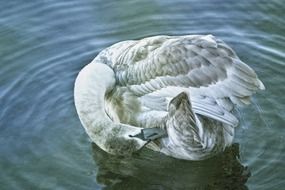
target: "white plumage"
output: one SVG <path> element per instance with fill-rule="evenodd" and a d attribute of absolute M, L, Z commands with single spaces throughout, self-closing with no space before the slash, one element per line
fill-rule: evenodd
<path fill-rule="evenodd" d="M 75 103 L 79 117 L 90 138 L 100 147 L 109 153 L 122 155 L 129 154 L 140 149 L 145 145 L 149 148 L 177 158 L 195 160 L 204 159 L 223 151 L 225 147 L 231 144 L 234 136 L 234 127 L 238 125 L 238 119 L 231 113 L 235 105 L 246 105 L 250 103 L 250 96 L 260 89 L 264 90 L 264 86 L 252 69 L 240 60 L 232 49 L 223 42 L 211 35 L 189 35 L 185 36 L 157 36 L 135 41 L 126 41 L 118 43 L 104 50 L 88 65 L 82 69 L 75 82 Z M 141 139 L 133 136 L 140 133 L 141 129 L 157 127 L 166 132 L 167 136 L 148 143 Z"/>

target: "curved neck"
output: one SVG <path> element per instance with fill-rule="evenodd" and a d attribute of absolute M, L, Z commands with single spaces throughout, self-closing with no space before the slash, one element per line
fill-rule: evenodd
<path fill-rule="evenodd" d="M 105 95 L 113 89 L 115 85 L 115 75 L 112 69 L 105 64 L 94 61 L 93 62 L 84 67 L 80 72 L 75 82 L 74 94 L 75 106 L 81 122 L 87 133 L 91 139 L 93 141 L 101 148 L 109 153 L 118 154 L 128 154 L 141 148 L 146 142 L 139 139 L 130 137 L 130 136 L 140 133 L 141 128 L 139 128 L 123 124 L 116 124 L 109 118 L 105 111 Z"/>

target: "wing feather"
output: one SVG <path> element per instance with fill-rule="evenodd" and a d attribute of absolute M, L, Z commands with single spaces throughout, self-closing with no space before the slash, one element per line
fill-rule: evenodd
<path fill-rule="evenodd" d="M 142 103 L 146 108 L 158 110 L 166 110 L 168 101 L 182 91 L 188 90 L 191 95 L 191 99 L 195 112 L 218 120 L 231 125 L 237 125 L 237 119 L 229 112 L 233 109 L 234 104 L 241 105 L 249 104 L 251 95 L 255 93 L 258 89 L 264 89 L 264 86 L 257 76 L 254 70 L 240 60 L 232 49 L 222 41 L 211 35 L 203 36 L 196 35 L 194 36 L 184 36 L 180 37 L 162 36 L 147 38 L 139 41 L 127 42 L 129 46 L 117 62 L 111 65 L 115 71 L 118 85 L 123 87 L 127 87 L 132 93 L 141 98 Z M 207 101 L 210 99 L 216 103 L 213 105 L 199 97 L 207 97 Z"/>

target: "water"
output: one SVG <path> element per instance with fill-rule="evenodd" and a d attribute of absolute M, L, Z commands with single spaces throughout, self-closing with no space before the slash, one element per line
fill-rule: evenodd
<path fill-rule="evenodd" d="M 142 1 L 99 1 L 95 0 L 67 1 L 59 0 L 33 1 L 15 0 L 1 2 L 0 11 L 0 153 L 0 189 L 248 189 L 284 189 L 285 181 L 285 142 L 284 131 L 285 101 L 284 94 L 285 26 L 284 21 L 285 3 L 280 0 L 269 1 L 245 0 L 238 1 L 204 0 L 154 1 L 150 0 Z M 210 33 L 222 39 L 235 49 L 240 58 L 255 70 L 268 89 L 254 96 L 252 105 L 239 110 L 241 121 L 235 140 L 240 145 L 233 148 L 233 153 L 201 162 L 191 162 L 172 159 L 146 150 L 132 158 L 118 158 L 107 155 L 90 142 L 77 117 L 73 102 L 73 86 L 75 78 L 80 69 L 94 58 L 100 50 L 116 42 L 128 39 L 135 39 L 158 34 L 178 35 L 187 34 L 208 34 Z M 240 163 L 233 157 L 240 155 Z"/>

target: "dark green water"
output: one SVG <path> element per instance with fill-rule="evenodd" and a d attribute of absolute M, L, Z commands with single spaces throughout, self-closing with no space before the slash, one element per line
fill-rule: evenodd
<path fill-rule="evenodd" d="M 285 107 L 285 62 L 285 19 L 285 2 L 281 0 L 264 1 L 252 0 L 228 1 L 217 0 L 165 1 L 161 0 L 109 1 L 86 0 L 76 1 L 51 0 L 35 1 L 14 0 L 0 2 L 0 140 L 0 189 L 163 189 L 263 189 L 278 190 L 285 189 L 285 129 L 284 125 Z M 222 39 L 235 49 L 240 58 L 254 69 L 268 89 L 254 96 L 252 105 L 239 109 L 241 123 L 234 140 L 239 144 L 239 151 L 236 146 L 231 152 L 203 162 L 191 162 L 172 159 L 146 150 L 132 158 L 117 158 L 105 154 L 90 142 L 77 117 L 73 102 L 73 86 L 75 78 L 80 69 L 94 58 L 100 50 L 116 42 L 128 39 L 135 39 L 158 34 L 178 35 L 187 34 L 208 34 L 210 33 Z M 241 163 L 235 161 L 234 156 L 239 154 Z"/>

